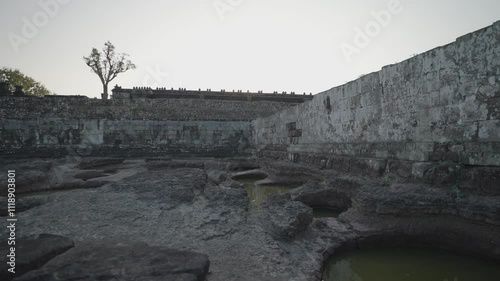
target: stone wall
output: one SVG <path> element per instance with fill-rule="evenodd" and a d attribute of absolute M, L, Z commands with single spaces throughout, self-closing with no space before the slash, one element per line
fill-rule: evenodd
<path fill-rule="evenodd" d="M 249 96 L 223 92 L 205 93 L 172 92 L 160 89 L 157 94 L 164 98 L 156 98 L 147 91 L 134 89 L 115 91 L 116 97 L 110 100 L 101 100 L 78 96 L 21 97 L 13 96 L 0 97 L 0 156 L 63 155 L 76 152 L 82 155 L 150 155 L 166 154 L 189 155 L 227 155 L 241 154 L 248 148 L 258 148 L 263 155 L 347 171 L 361 171 L 379 175 L 389 172 L 405 177 L 423 178 L 429 169 L 440 165 L 449 170 L 476 167 L 474 179 L 493 178 L 498 185 L 500 158 L 500 21 L 491 26 L 459 38 L 453 43 L 427 52 L 317 95 L 311 100 L 301 104 L 308 96 L 253 93 Z M 256 97 L 260 95 L 274 99 L 263 100 Z"/>
<path fill-rule="evenodd" d="M 335 168 L 346 171 L 359 169 L 379 175 L 391 171 L 407 177 L 413 176 L 420 177 L 431 162 L 453 162 L 467 166 L 500 166 L 500 21 L 491 26 L 461 37 L 451 44 L 437 48 L 397 64 L 383 67 L 381 71 L 366 75 L 356 80 L 314 96 L 314 100 L 281 111 L 269 117 L 258 118 L 251 124 L 255 130 L 254 142 L 264 155 L 317 165 L 326 168 Z M 500 177 L 495 181 L 500 186 Z"/>
<path fill-rule="evenodd" d="M 34 97 L 11 97 L 0 97 L 0 120 L 16 119 L 27 120 L 34 120 L 48 118 L 77 119 L 137 120 L 203 120 L 232 121 L 249 121 L 260 116 L 266 116 L 296 104 L 287 102 L 259 101 L 212 100 L 192 99 L 139 99 L 135 100 L 121 99 L 104 100 L 98 99 L 91 99 L 84 96 L 56 96 Z"/>
<path fill-rule="evenodd" d="M 58 157 L 70 154 L 101 156 L 148 156 L 169 155 L 178 157 L 189 156 L 227 156 L 244 154 L 251 145 L 251 132 L 250 121 L 256 117 L 268 115 L 295 104 L 287 102 L 181 99 L 170 99 L 102 100 L 78 96 L 14 97 L 0 97 L 0 157 Z"/>
<path fill-rule="evenodd" d="M 103 119 L 85 120 L 65 120 L 52 118 L 37 120 L 11 120 L 3 123 L 0 133 L 0 155 L 16 157 L 60 157 L 66 155 L 135 157 L 142 156 L 174 156 L 178 157 L 201 156 L 210 156 L 217 157 L 238 155 L 244 153 L 250 146 L 250 123 L 245 121 L 172 121 L 134 120 L 107 120 Z"/>
<path fill-rule="evenodd" d="M 125 89 L 115 85 L 112 96 L 113 99 L 129 99 L 133 100 L 142 99 L 190 99 L 211 100 L 234 101 L 267 101 L 298 104 L 313 99 L 312 93 L 308 94 L 305 93 L 301 94 L 283 92 L 279 93 L 276 91 L 272 93 L 264 93 L 263 91 L 255 92 L 245 91 L 240 90 L 234 91 L 227 91 L 223 90 L 217 91 L 212 91 L 211 89 L 203 90 L 188 90 L 184 88 L 181 88 L 177 90 L 172 89 L 160 88 L 153 89 L 148 87 L 135 87 L 131 89 Z"/>

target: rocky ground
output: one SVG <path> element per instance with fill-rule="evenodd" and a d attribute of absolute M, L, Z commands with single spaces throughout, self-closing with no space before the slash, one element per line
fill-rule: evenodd
<path fill-rule="evenodd" d="M 188 160 L 154 159 L 73 159 L 4 162 L 2 169 L 16 169 L 18 199 L 16 230 L 18 250 L 18 280 L 321 280 L 322 263 L 331 255 L 344 248 L 369 247 L 376 245 L 411 244 L 447 248 L 493 258 L 500 259 L 500 197 L 462 194 L 459 198 L 446 187 L 435 187 L 423 184 L 391 183 L 386 180 L 332 174 L 293 164 L 242 159 L 217 160 L 211 159 Z M 232 179 L 254 173 L 266 184 L 303 183 L 299 187 L 287 193 L 274 196 L 258 208 L 249 208 L 249 199 L 243 186 Z M 314 218 L 311 206 L 324 206 L 344 212 L 337 218 Z M 6 216 L 6 198 L 0 207 L 0 215 Z M 8 229 L 2 228 L 2 237 L 9 237 Z M 237 169 L 253 170 L 235 175 Z M 2 250 L 8 242 L 1 241 Z M 2 263 L 7 264 L 3 254 Z"/>

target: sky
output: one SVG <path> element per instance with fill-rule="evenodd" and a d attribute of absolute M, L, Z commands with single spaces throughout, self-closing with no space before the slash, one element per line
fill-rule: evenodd
<path fill-rule="evenodd" d="M 197 89 L 257 91 L 274 92 L 318 93 L 355 79 L 364 74 L 380 70 L 383 66 L 405 60 L 412 56 L 452 42 L 458 37 L 490 25 L 500 19 L 500 1 L 494 0 L 238 0 L 1 0 L 0 5 L 0 66 L 18 69 L 45 85 L 52 92 L 59 95 L 85 95 L 89 97 L 101 97 L 102 85 L 99 79 L 84 62 L 83 56 L 88 56 L 93 48 L 102 49 L 106 41 L 113 43 L 118 53 L 127 53 L 137 68 L 121 74 L 109 84 L 111 89 L 116 83 L 126 89 L 138 86 Z"/>

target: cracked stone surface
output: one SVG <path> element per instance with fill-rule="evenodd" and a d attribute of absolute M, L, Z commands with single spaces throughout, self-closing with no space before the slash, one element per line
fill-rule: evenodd
<path fill-rule="evenodd" d="M 286 194 L 271 198 L 262 208 L 248 208 L 248 197 L 242 185 L 232 180 L 223 180 L 208 174 L 226 174 L 230 165 L 226 163 L 201 165 L 190 163 L 185 164 L 153 165 L 155 169 L 148 169 L 146 162 L 135 160 L 135 172 L 124 176 L 117 176 L 114 181 L 97 188 L 64 190 L 30 196 L 29 200 L 37 203 L 18 215 L 18 237 L 32 238 L 43 232 L 71 238 L 77 247 L 104 241 L 130 241 L 156 247 L 190 251 L 207 255 L 210 261 L 210 268 L 206 278 L 210 281 L 227 280 L 287 280 L 298 281 L 321 280 L 322 262 L 341 248 L 370 247 L 374 245 L 412 244 L 451 248 L 498 259 L 500 255 L 500 237 L 498 198 L 471 195 L 464 198 L 454 198 L 445 190 L 426 185 L 402 184 L 384 185 L 370 179 L 358 178 L 341 179 L 328 173 L 315 172 L 314 182 L 323 177 L 316 185 L 308 183 Z M 311 219 L 311 208 L 294 199 L 306 196 L 309 204 L 314 205 L 315 201 L 324 199 L 322 194 L 337 194 L 340 191 L 352 201 L 352 206 L 337 218 Z M 274 172 L 280 168 L 280 163 L 274 163 Z M 2 235 L 7 235 L 7 229 L 2 229 Z M 286 164 L 280 169 L 289 169 Z"/>

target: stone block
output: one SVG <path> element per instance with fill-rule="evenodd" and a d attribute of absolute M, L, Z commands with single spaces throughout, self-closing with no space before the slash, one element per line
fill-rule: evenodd
<path fill-rule="evenodd" d="M 494 196 L 500 196 L 500 167 L 475 167 L 467 167 L 463 170 L 461 186 L 467 191 L 478 194 Z"/>
<path fill-rule="evenodd" d="M 457 183 L 460 179 L 462 171 L 462 166 L 458 164 L 447 162 L 435 162 L 431 167 L 424 172 L 424 182 L 431 184 L 442 185 L 452 185 Z"/>
<path fill-rule="evenodd" d="M 413 163 L 409 161 L 393 160 L 388 160 L 387 163 L 387 172 L 389 172 L 395 174 L 400 177 L 405 178 L 410 178 L 412 175 Z"/>
<path fill-rule="evenodd" d="M 383 159 L 367 158 L 352 158 L 350 162 L 351 165 L 350 170 L 351 172 L 358 173 L 368 174 L 376 176 L 382 176 L 385 171 L 387 160 Z"/>
<path fill-rule="evenodd" d="M 431 167 L 432 167 L 432 163 L 430 162 L 421 162 L 417 163 L 413 163 L 412 166 L 411 174 L 414 179 L 421 179 L 423 178 L 426 171 Z"/>

